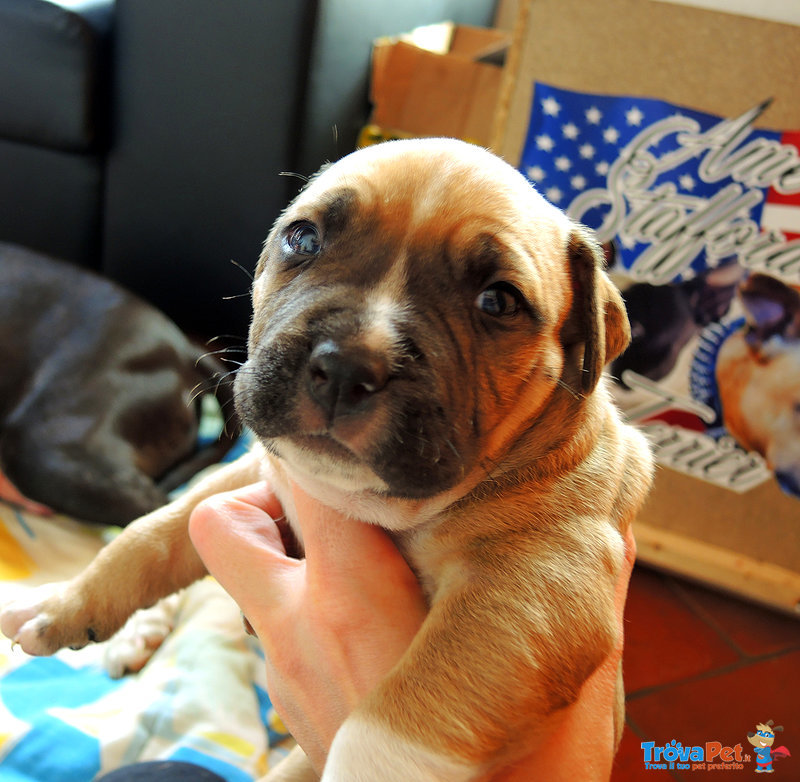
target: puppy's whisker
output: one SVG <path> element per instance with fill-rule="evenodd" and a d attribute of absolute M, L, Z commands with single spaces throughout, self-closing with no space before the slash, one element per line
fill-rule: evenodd
<path fill-rule="evenodd" d="M 205 355 L 216 355 L 224 353 L 247 353 L 247 346 L 229 346 L 215 351 L 210 351 Z"/>
<path fill-rule="evenodd" d="M 233 353 L 238 354 L 247 354 L 247 349 L 243 347 L 227 347 L 214 351 L 209 351 L 201 355 L 196 361 L 196 365 L 205 358 L 213 356 L 223 356 L 223 354 Z M 225 360 L 223 357 L 219 360 Z"/>
<path fill-rule="evenodd" d="M 457 458 L 461 458 L 460 454 L 456 447 L 454 445 L 449 438 L 445 438 L 445 444 L 447 445 Z"/>
<path fill-rule="evenodd" d="M 239 425 L 239 420 L 235 408 L 230 411 L 228 415 L 225 417 L 223 425 L 223 432 L 230 437 L 232 433 L 231 428 L 231 422 L 235 422 Z M 230 400 L 231 402 L 234 400 Z"/>
<path fill-rule="evenodd" d="M 296 178 L 305 183 L 307 183 L 310 181 L 310 177 L 294 172 L 288 171 L 284 171 L 279 174 L 280 176 Z"/>
<path fill-rule="evenodd" d="M 200 382 L 191 389 L 190 394 L 190 403 L 195 403 L 202 395 L 211 394 L 217 395 L 219 388 L 219 383 L 214 384 L 214 379 L 208 379 Z"/>
<path fill-rule="evenodd" d="M 220 405 L 220 409 L 222 413 L 230 413 L 227 419 L 229 421 L 236 416 L 235 401 L 232 397 Z"/>
<path fill-rule="evenodd" d="M 560 387 L 567 391 L 575 400 L 580 400 L 584 398 L 584 395 L 578 392 L 577 392 L 561 379 L 560 378 L 556 380 L 556 384 Z"/>
<path fill-rule="evenodd" d="M 496 483 L 498 482 L 498 478 L 492 475 L 496 471 L 500 471 L 500 464 L 499 460 L 486 456 L 480 462 L 480 466 L 486 473 L 486 478 L 484 479 Z"/>
<path fill-rule="evenodd" d="M 230 383 L 229 379 L 238 372 L 238 368 L 225 373 L 215 373 L 212 377 L 206 378 L 200 381 L 194 386 L 190 392 L 190 403 L 195 402 L 201 396 L 210 392 L 215 396 L 219 396 L 220 387 L 226 382 Z"/>
<path fill-rule="evenodd" d="M 251 282 L 255 282 L 255 278 L 252 272 L 236 261 L 230 258 L 230 263 L 232 264 L 242 271 L 248 278 Z"/>
<path fill-rule="evenodd" d="M 217 382 L 216 386 L 215 393 L 218 393 L 220 386 L 225 382 L 232 382 L 227 380 L 237 373 L 238 369 L 234 369 L 220 376 Z"/>
<path fill-rule="evenodd" d="M 202 396 L 207 392 L 207 389 L 203 389 L 204 382 L 200 382 L 194 386 L 191 390 L 189 394 L 189 405 L 193 404 Z"/>
<path fill-rule="evenodd" d="M 234 342 L 240 345 L 245 343 L 245 339 L 238 335 L 222 334 L 224 335 L 218 335 L 207 340 L 206 345 L 208 346 L 220 340 L 229 340 Z"/>

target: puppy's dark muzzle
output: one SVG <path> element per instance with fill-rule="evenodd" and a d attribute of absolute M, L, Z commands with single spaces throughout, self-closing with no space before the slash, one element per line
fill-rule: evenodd
<path fill-rule="evenodd" d="M 344 346 L 332 340 L 324 340 L 313 349 L 308 361 L 308 387 L 311 398 L 319 405 L 329 422 L 341 416 L 354 414 L 365 411 L 375 395 L 385 387 L 389 378 L 389 368 L 385 358 L 363 346 Z"/>

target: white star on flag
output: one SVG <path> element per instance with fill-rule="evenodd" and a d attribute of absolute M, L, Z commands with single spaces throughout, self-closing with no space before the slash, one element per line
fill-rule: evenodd
<path fill-rule="evenodd" d="M 548 152 L 552 151 L 555 145 L 553 139 L 546 135 L 541 135 L 536 138 L 536 145 L 539 150 L 543 151 Z"/>
<path fill-rule="evenodd" d="M 579 153 L 582 158 L 588 160 L 594 157 L 596 151 L 593 145 L 587 143 L 582 145 L 579 149 Z"/>
<path fill-rule="evenodd" d="M 564 156 L 561 156 L 555 159 L 555 165 L 558 170 L 564 172 L 568 171 L 572 166 L 572 164 L 568 157 Z"/>
<path fill-rule="evenodd" d="M 587 182 L 586 178 L 582 175 L 576 175 L 571 178 L 570 183 L 574 190 L 579 191 L 583 190 L 586 186 Z"/>
<path fill-rule="evenodd" d="M 560 111 L 561 107 L 557 100 L 552 97 L 548 97 L 542 101 L 542 108 L 545 115 L 552 116 L 557 116 Z"/>
<path fill-rule="evenodd" d="M 685 174 L 680 176 L 679 180 L 679 184 L 681 188 L 687 191 L 691 191 L 694 190 L 696 183 L 693 177 L 689 174 Z"/>
<path fill-rule="evenodd" d="M 555 204 L 560 202 L 563 198 L 563 194 L 561 190 L 557 187 L 550 187 L 545 191 L 545 195 L 550 202 Z"/>
<path fill-rule="evenodd" d="M 526 170 L 526 174 L 528 178 L 535 182 L 539 182 L 543 180 L 546 176 L 545 172 L 541 166 L 535 165 L 536 166 L 531 166 Z"/>
<path fill-rule="evenodd" d="M 618 130 L 612 126 L 607 128 L 607 129 L 603 131 L 603 137 L 606 142 L 610 144 L 615 144 L 618 142 L 620 134 Z"/>
<path fill-rule="evenodd" d="M 562 132 L 565 138 L 567 138 L 571 140 L 575 140 L 578 136 L 580 131 L 578 127 L 573 123 L 568 123 L 562 127 Z"/>
<path fill-rule="evenodd" d="M 585 113 L 586 121 L 590 124 L 594 125 L 598 125 L 602 119 L 603 114 L 598 108 L 593 106 L 586 110 Z"/>
<path fill-rule="evenodd" d="M 640 126 L 645 116 L 637 106 L 633 106 L 625 112 L 626 120 L 629 126 Z"/>

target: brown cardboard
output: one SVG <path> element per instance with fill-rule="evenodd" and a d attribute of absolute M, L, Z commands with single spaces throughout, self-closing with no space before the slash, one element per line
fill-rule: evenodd
<path fill-rule="evenodd" d="M 761 127 L 800 128 L 800 27 L 650 0 L 529 0 L 521 3 L 512 50 L 509 54 L 492 147 L 514 165 L 519 159 L 536 80 L 582 91 L 653 97 L 724 116 L 735 116 L 770 96 L 776 100 L 758 122 Z"/>
<path fill-rule="evenodd" d="M 451 26 L 449 45 L 445 54 L 427 50 L 406 41 L 378 41 L 374 47 L 371 95 L 374 110 L 369 124 L 381 129 L 382 135 L 411 136 L 446 136 L 460 138 L 485 145 L 489 143 L 502 76 L 502 68 L 495 64 L 478 60 L 494 57 L 506 48 L 510 39 L 508 35 L 500 31 L 463 26 Z"/>
<path fill-rule="evenodd" d="M 800 27 L 648 0 L 520 0 L 513 44 L 509 52 L 491 147 L 517 166 L 529 123 L 535 81 L 586 93 L 654 98 L 723 117 L 736 117 L 771 96 L 773 102 L 757 121 L 755 126 L 783 130 L 800 130 Z M 740 494 L 696 479 L 666 466 L 659 466 L 654 490 L 636 524 L 640 560 L 796 614 L 800 611 L 800 500 L 783 493 L 772 480 Z"/>
<path fill-rule="evenodd" d="M 510 38 L 507 32 L 500 30 L 476 27 L 465 25 L 454 26 L 449 54 L 466 57 L 475 61 L 482 61 L 490 58 L 498 52 L 505 52 L 510 44 Z"/>

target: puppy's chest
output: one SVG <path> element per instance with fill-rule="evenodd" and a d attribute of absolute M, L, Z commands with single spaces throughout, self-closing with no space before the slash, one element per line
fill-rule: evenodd
<path fill-rule="evenodd" d="M 467 578 L 469 568 L 467 562 L 460 552 L 442 544 L 435 534 L 437 523 L 430 523 L 417 529 L 393 534 L 393 540 L 418 579 L 429 603 L 433 602 L 437 594 L 450 591 Z"/>

